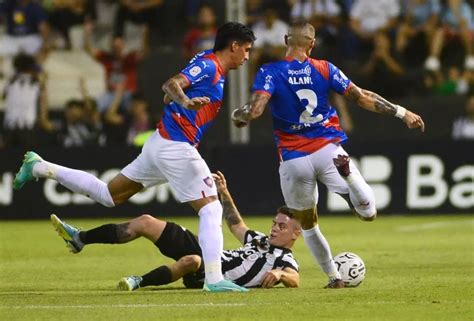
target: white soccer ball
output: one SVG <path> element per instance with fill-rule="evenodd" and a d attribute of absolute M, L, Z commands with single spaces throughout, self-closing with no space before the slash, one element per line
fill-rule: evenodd
<path fill-rule="evenodd" d="M 349 252 L 344 252 L 339 254 L 334 257 L 334 261 L 340 274 L 342 279 L 345 283 L 347 287 L 356 287 L 363 281 L 365 277 L 366 271 L 365 265 L 362 259 L 357 255 L 353 253 Z"/>

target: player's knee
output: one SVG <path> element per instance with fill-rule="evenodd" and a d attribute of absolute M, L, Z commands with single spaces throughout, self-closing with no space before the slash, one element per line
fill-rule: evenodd
<path fill-rule="evenodd" d="M 147 228 L 151 227 L 154 222 L 156 219 L 152 216 L 148 214 L 143 214 L 133 220 L 133 228 L 136 233 L 141 236 L 145 236 L 147 233 Z"/>
<path fill-rule="evenodd" d="M 183 257 L 178 261 L 183 265 L 183 269 L 184 267 L 188 273 L 194 272 L 198 270 L 201 264 L 201 257 L 197 255 L 188 255 Z"/>
<path fill-rule="evenodd" d="M 302 229 L 306 230 L 309 229 L 313 228 L 317 223 L 317 217 L 315 209 L 297 210 L 292 209 L 291 211 L 297 220 L 300 222 Z"/>
<path fill-rule="evenodd" d="M 147 225 L 151 224 L 154 220 L 157 220 L 154 217 L 148 214 L 142 214 L 142 215 L 138 217 L 138 219 L 143 225 Z"/>
<path fill-rule="evenodd" d="M 125 197 L 120 196 L 112 195 L 112 199 L 113 203 L 110 207 L 113 207 L 124 203 L 127 199 L 123 198 Z"/>

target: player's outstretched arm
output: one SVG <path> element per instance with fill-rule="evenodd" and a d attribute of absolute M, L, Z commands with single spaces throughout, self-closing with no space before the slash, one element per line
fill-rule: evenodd
<path fill-rule="evenodd" d="M 219 171 L 217 171 L 217 174 L 213 174 L 213 177 L 221 197 L 221 201 L 223 208 L 223 215 L 228 226 L 233 235 L 244 245 L 244 238 L 246 233 L 249 229 L 243 220 L 236 206 L 228 189 L 226 184 L 226 180 L 223 174 Z"/>
<path fill-rule="evenodd" d="M 173 101 L 177 103 L 185 108 L 193 110 L 197 110 L 206 105 L 211 101 L 208 97 L 196 97 L 190 98 L 185 94 L 183 89 L 189 88 L 189 82 L 187 78 L 180 74 L 178 74 L 169 79 L 163 84 L 162 89 L 165 93 L 164 103 Z"/>
<path fill-rule="evenodd" d="M 287 267 L 282 270 L 280 269 L 275 269 L 268 272 L 263 276 L 261 283 L 261 287 L 266 288 L 270 288 L 274 286 L 279 280 L 287 287 L 299 287 L 299 273 L 293 269 Z"/>
<path fill-rule="evenodd" d="M 425 126 L 423 121 L 420 116 L 399 105 L 393 104 L 376 93 L 360 88 L 352 83 L 345 93 L 344 96 L 353 101 L 363 108 L 373 112 L 391 115 L 399 118 L 403 120 L 409 129 L 420 128 L 424 132 Z"/>
<path fill-rule="evenodd" d="M 259 92 L 254 92 L 249 102 L 245 105 L 241 107 L 234 110 L 232 114 L 232 120 L 235 126 L 240 128 L 246 126 L 250 121 L 259 117 L 262 115 L 268 102 L 271 97 L 270 95 L 265 93 Z"/>

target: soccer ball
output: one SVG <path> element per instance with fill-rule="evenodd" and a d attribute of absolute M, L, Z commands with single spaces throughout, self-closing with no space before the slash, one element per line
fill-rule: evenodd
<path fill-rule="evenodd" d="M 349 252 L 344 252 L 339 254 L 334 257 L 334 261 L 340 274 L 342 279 L 347 287 L 356 287 L 364 280 L 366 271 L 365 265 L 361 258 L 357 255 L 353 253 Z"/>

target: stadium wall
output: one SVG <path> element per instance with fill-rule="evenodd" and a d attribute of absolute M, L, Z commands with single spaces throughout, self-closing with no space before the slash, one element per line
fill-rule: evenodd
<path fill-rule="evenodd" d="M 355 142 L 345 145 L 346 150 L 352 155 L 362 173 L 375 192 L 380 214 L 413 213 L 474 213 L 474 155 L 471 142 L 432 143 L 400 142 L 370 144 Z M 80 195 L 72 194 L 52 180 L 44 180 L 28 184 L 21 191 L 13 191 L 12 182 L 15 172 L 19 167 L 23 151 L 3 151 L 0 160 L 0 219 L 29 218 L 44 218 L 51 213 L 56 213 L 64 217 L 81 217 L 134 216 L 144 213 L 160 216 L 181 215 L 194 215 L 190 207 L 176 202 L 168 186 L 153 187 L 137 195 L 128 202 L 115 208 L 105 208 Z M 260 214 L 270 214 L 283 203 L 279 185 L 277 151 L 268 145 L 251 145 L 247 146 L 228 146 L 205 148 L 200 151 L 212 170 L 221 170 L 226 175 L 229 187 L 241 212 L 246 215 Z M 71 167 L 90 171 L 106 181 L 111 179 L 119 170 L 138 155 L 139 150 L 132 148 L 63 149 L 43 149 L 38 152 L 47 159 Z M 347 207 L 339 196 L 327 193 L 324 187 L 320 186 L 319 207 L 320 215 L 347 213 Z"/>

